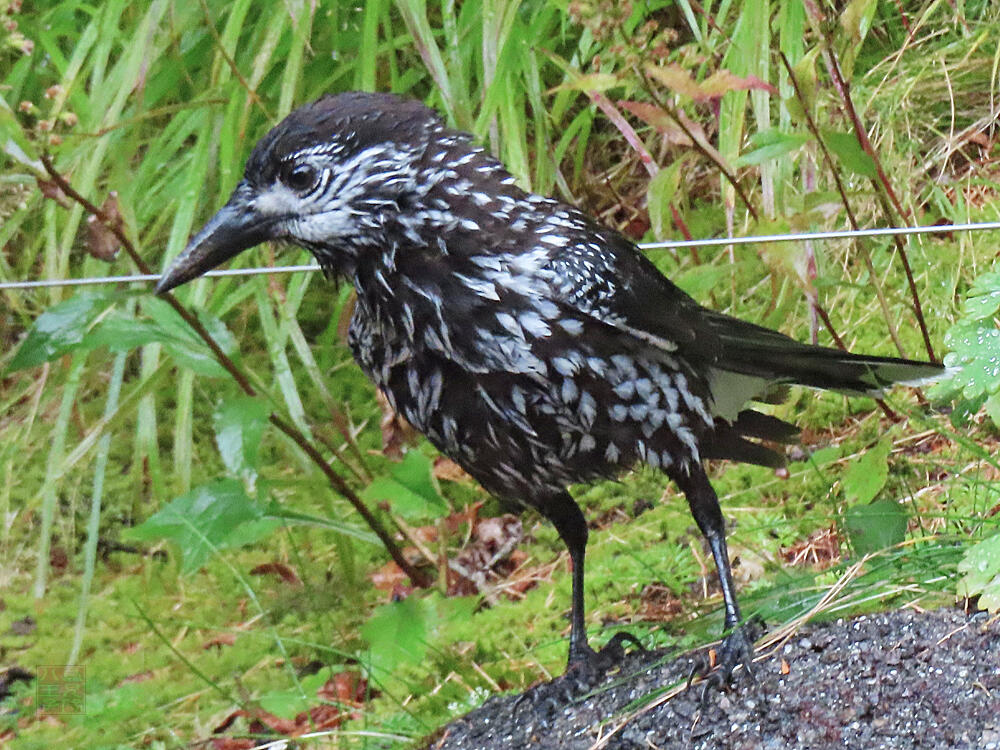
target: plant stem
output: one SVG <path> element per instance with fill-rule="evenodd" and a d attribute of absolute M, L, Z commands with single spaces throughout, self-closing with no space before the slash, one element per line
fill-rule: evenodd
<path fill-rule="evenodd" d="M 348 500 L 378 537 L 391 557 L 409 577 L 414 585 L 421 588 L 428 588 L 433 582 L 407 561 L 400 548 L 382 524 L 340 475 L 336 473 L 319 451 L 302 432 L 275 412 L 271 412 L 268 421 L 287 436 L 308 456 L 327 478 L 334 490 Z M 41 155 L 41 161 L 49 175 L 62 191 L 105 225 L 118 238 L 126 252 L 141 272 L 145 274 L 153 274 L 152 269 L 139 254 L 134 245 L 117 223 L 109 219 L 102 210 L 75 190 L 55 168 L 48 155 Z M 212 337 L 195 315 L 179 302 L 173 294 L 167 293 L 162 297 L 185 321 L 205 343 L 219 362 L 230 374 L 244 393 L 250 396 L 258 395 L 248 378 Z"/>

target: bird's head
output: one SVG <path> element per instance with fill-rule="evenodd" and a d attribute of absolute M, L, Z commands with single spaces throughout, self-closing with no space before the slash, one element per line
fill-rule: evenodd
<path fill-rule="evenodd" d="M 390 95 L 352 92 L 323 98 L 291 113 L 256 145 L 246 165 L 245 174 L 226 203 L 169 266 L 155 289 L 160 294 L 195 278 L 249 248 L 267 240 L 281 240 L 310 249 L 328 273 L 351 274 L 358 253 L 384 242 L 385 223 L 413 210 L 428 187 L 420 165 L 431 143 L 449 142 L 467 147 L 468 137 L 446 129 L 437 114 L 419 102 Z"/>

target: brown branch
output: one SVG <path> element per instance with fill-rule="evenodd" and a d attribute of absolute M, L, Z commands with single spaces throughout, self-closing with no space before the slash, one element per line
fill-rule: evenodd
<path fill-rule="evenodd" d="M 797 98 L 801 104 L 808 128 L 818 142 L 824 160 L 834 180 L 850 223 L 854 230 L 860 229 L 835 163 L 809 110 L 808 102 L 801 89 L 793 68 L 784 52 L 779 53 Z M 905 353 L 890 317 L 888 306 L 867 247 L 860 238 L 855 238 L 855 245 L 860 251 L 867 268 L 886 321 L 889 332 L 901 356 L 905 357 Z M 827 329 L 831 331 L 839 348 L 848 350 L 841 339 L 833 332 L 832 323 L 823 307 L 819 305 L 817 296 L 815 308 Z M 886 416 L 894 421 L 898 421 L 898 415 L 880 398 L 875 400 Z"/>
<path fill-rule="evenodd" d="M 808 128 L 817 141 L 826 164 L 834 181 L 852 229 L 860 231 L 860 226 L 854 213 L 834 160 L 809 110 L 808 102 L 803 93 L 793 69 L 784 52 L 779 52 L 796 95 L 802 105 Z M 891 337 L 900 355 L 906 357 L 905 351 L 891 318 L 890 310 L 867 247 L 860 238 L 856 238 L 855 243 L 864 261 L 881 307 Z"/>
<path fill-rule="evenodd" d="M 871 179 L 887 222 L 889 226 L 896 225 L 896 215 L 902 222 L 909 222 L 909 213 L 905 211 L 892 188 L 879 157 L 870 140 L 853 103 L 849 85 L 845 80 L 836 57 L 827 42 L 824 46 L 824 59 L 836 89 L 841 98 L 859 143 L 875 165 L 877 177 Z M 915 313 L 929 358 L 933 362 L 937 361 L 930 338 L 915 281 L 902 237 L 894 234 L 893 239 L 902 264 L 909 288 Z M 887 197 L 897 212 L 895 217 L 886 201 Z"/>
<path fill-rule="evenodd" d="M 382 524 L 340 475 L 335 472 L 329 463 L 303 433 L 273 411 L 269 416 L 269 421 L 295 443 L 313 462 L 327 478 L 331 486 L 355 508 L 382 543 L 389 555 L 409 577 L 414 585 L 423 588 L 428 588 L 432 583 L 427 576 L 409 564 L 399 547 Z M 143 274 L 154 274 L 153 270 L 139 254 L 131 240 L 117 223 L 109 220 L 105 212 L 75 190 L 55 168 L 48 155 L 41 155 L 41 161 L 49 175 L 62 191 L 100 221 L 116 236 L 129 256 Z M 248 378 L 212 337 L 195 315 L 179 302 L 173 294 L 168 293 L 161 296 L 185 321 L 206 344 L 222 367 L 227 370 L 242 390 L 249 396 L 258 395 Z"/>

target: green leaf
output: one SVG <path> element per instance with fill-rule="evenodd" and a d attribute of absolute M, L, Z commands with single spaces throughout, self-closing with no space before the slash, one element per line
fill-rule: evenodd
<path fill-rule="evenodd" d="M 362 637 L 369 647 L 367 662 L 376 672 L 380 681 L 392 676 L 398 667 L 410 664 L 418 664 L 427 656 L 428 642 L 432 639 L 443 640 L 443 634 L 456 631 L 463 632 L 479 604 L 478 597 L 445 597 L 436 591 L 424 596 L 413 596 L 377 608 L 361 630 Z"/>
<path fill-rule="evenodd" d="M 363 497 L 374 502 L 389 501 L 393 511 L 408 519 L 418 519 L 437 518 L 447 514 L 448 506 L 440 494 L 431 472 L 432 467 L 431 460 L 418 451 L 413 450 L 408 453 L 402 462 L 391 466 L 389 476 L 377 477 L 362 493 Z"/>
<path fill-rule="evenodd" d="M 35 321 L 18 350 L 8 365 L 8 371 L 25 369 L 53 360 L 83 345 L 87 333 L 101 315 L 114 303 L 118 296 L 91 292 L 82 292 L 46 310 Z"/>
<path fill-rule="evenodd" d="M 844 491 L 847 497 L 859 503 L 867 503 L 873 499 L 884 486 L 888 475 L 888 458 L 890 447 L 889 441 L 883 440 L 873 447 L 869 449 L 858 459 L 849 466 L 842 479 Z"/>
<path fill-rule="evenodd" d="M 1000 307 L 1000 271 L 992 271 L 981 275 L 975 281 L 969 291 L 963 307 L 963 315 L 968 318 L 982 320 L 993 317 Z"/>
<path fill-rule="evenodd" d="M 668 167 L 661 170 L 652 178 L 647 189 L 647 203 L 651 226 L 654 236 L 658 239 L 664 239 L 668 234 L 673 222 L 670 210 L 670 206 L 679 186 L 681 168 L 685 163 L 683 159 L 678 159 Z"/>
<path fill-rule="evenodd" d="M 265 513 L 265 518 L 277 520 L 286 525 L 293 525 L 314 526 L 350 536 L 372 544 L 380 544 L 378 537 L 373 533 L 339 521 L 303 513 L 288 509 L 275 502 L 271 502 L 267 507 Z"/>
<path fill-rule="evenodd" d="M 995 393 L 985 400 L 984 407 L 987 414 L 994 423 L 995 425 L 1000 426 L 1000 392 Z"/>
<path fill-rule="evenodd" d="M 218 362 L 209 348 L 171 306 L 161 300 L 151 297 L 143 301 L 143 306 L 146 312 L 159 327 L 164 345 L 177 362 L 198 374 L 210 377 L 225 377 L 229 374 Z M 227 355 L 234 356 L 238 350 L 236 340 L 221 321 L 204 313 L 197 316 L 209 333 Z"/>
<path fill-rule="evenodd" d="M 812 139 L 809 134 L 782 132 L 775 128 L 756 132 L 750 140 L 752 149 L 735 160 L 734 166 L 743 166 L 759 164 L 769 160 L 777 159 L 784 155 L 800 148 Z"/>
<path fill-rule="evenodd" d="M 854 135 L 849 133 L 829 132 L 823 132 L 823 140 L 831 152 L 837 156 L 844 168 L 854 173 L 873 179 L 877 176 L 875 164 L 871 157 L 866 153 Z"/>
<path fill-rule="evenodd" d="M 84 344 L 89 348 L 106 347 L 113 351 L 122 352 L 154 342 L 161 343 L 178 364 L 191 370 L 197 374 L 209 377 L 225 377 L 229 374 L 218 362 L 206 344 L 167 302 L 149 296 L 141 302 L 147 318 L 139 318 L 117 311 L 107 316 L 88 335 Z M 199 319 L 224 352 L 234 358 L 238 352 L 235 339 L 222 322 L 212 316 L 200 314 Z"/>
<path fill-rule="evenodd" d="M 714 265 L 706 263 L 694 266 L 672 279 L 675 284 L 688 294 L 696 299 L 704 300 L 708 296 L 709 292 L 732 273 L 733 265 Z"/>
<path fill-rule="evenodd" d="M 281 524 L 279 520 L 265 519 L 262 507 L 247 495 L 241 483 L 232 479 L 220 479 L 196 488 L 174 500 L 140 525 L 125 532 L 124 537 L 143 541 L 165 539 L 180 547 L 183 561 L 181 568 L 182 573 L 189 574 L 198 570 L 210 556 L 213 550 L 241 546 L 267 536 Z"/>
<path fill-rule="evenodd" d="M 854 549 L 858 555 L 864 555 L 896 545 L 905 540 L 908 518 L 905 510 L 900 504 L 892 500 L 884 499 L 872 503 L 855 505 L 846 511 L 845 526 Z"/>
<path fill-rule="evenodd" d="M 263 399 L 240 395 L 222 401 L 213 416 L 217 447 L 226 466 L 234 475 L 252 481 L 257 477 L 258 457 L 258 449 L 263 432 L 268 422 L 269 406 Z"/>
<path fill-rule="evenodd" d="M 945 337 L 945 344 L 952 350 L 944 357 L 945 366 L 958 368 L 952 379 L 955 385 L 968 400 L 984 394 L 996 392 L 1000 387 L 1000 329 L 992 324 L 984 325 L 974 321 L 963 320 L 948 331 Z"/>
<path fill-rule="evenodd" d="M 415 596 L 378 607 L 361 630 L 361 635 L 370 647 L 369 663 L 375 670 L 391 673 L 401 664 L 416 664 L 426 656 L 429 625 L 428 620 L 431 613 L 425 600 Z"/>
<path fill-rule="evenodd" d="M 995 615 L 1000 609 L 1000 534 L 995 534 L 970 548 L 958 564 L 958 571 L 964 575 L 959 584 L 958 593 L 962 596 L 971 597 L 979 595 L 979 606 Z"/>

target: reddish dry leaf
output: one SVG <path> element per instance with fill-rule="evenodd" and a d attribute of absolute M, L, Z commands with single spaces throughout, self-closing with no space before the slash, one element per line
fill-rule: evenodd
<path fill-rule="evenodd" d="M 395 561 L 390 561 L 372 573 L 369 577 L 376 589 L 386 591 L 390 591 L 395 585 L 400 584 L 406 579 L 406 575 Z"/>
<path fill-rule="evenodd" d="M 466 524 L 470 525 L 472 533 L 474 532 L 478 523 L 478 513 L 484 502 L 479 501 L 451 514 L 445 518 L 445 528 L 449 534 L 454 534 Z"/>
<path fill-rule="evenodd" d="M 250 720 L 250 731 L 255 734 L 263 734 L 265 728 L 280 735 L 289 736 L 295 736 L 298 728 L 295 721 L 284 719 L 254 706 L 249 710 L 240 709 L 231 713 L 213 732 L 217 733 L 223 731 L 233 724 L 236 718 L 243 717 Z"/>
<path fill-rule="evenodd" d="M 652 583 L 645 586 L 640 595 L 640 616 L 644 619 L 654 621 L 662 621 L 671 619 L 682 613 L 684 609 L 682 600 L 674 594 L 668 587 L 658 583 Z"/>
<path fill-rule="evenodd" d="M 693 145 L 691 140 L 687 135 L 668 113 L 659 107 L 650 103 L 627 100 L 620 100 L 619 105 L 656 129 L 666 140 L 671 145 L 689 147 Z"/>
<path fill-rule="evenodd" d="M 828 568 L 840 560 L 840 538 L 835 528 L 832 524 L 830 527 L 818 530 L 809 536 L 806 540 L 799 542 L 781 550 L 782 557 L 789 565 L 813 565 L 820 569 Z"/>
<path fill-rule="evenodd" d="M 60 545 L 54 545 L 50 551 L 50 565 L 55 576 L 60 576 L 65 573 L 69 563 L 69 558 L 65 548 Z"/>
<path fill-rule="evenodd" d="M 220 633 L 202 644 L 203 650 L 208 650 L 214 647 L 220 649 L 224 646 L 230 646 L 234 645 L 236 639 L 236 635 L 232 633 Z"/>
<path fill-rule="evenodd" d="M 154 678 L 154 673 L 151 669 L 131 675 L 127 676 L 120 681 L 119 685 L 141 683 L 148 681 Z"/>
<path fill-rule="evenodd" d="M 779 92 L 773 85 L 753 75 L 742 77 L 736 76 L 726 69 L 722 69 L 713 73 L 710 77 L 700 84 L 705 99 L 712 99 L 719 98 L 730 91 L 743 90 L 763 90 L 774 96 L 778 96 Z"/>
<path fill-rule="evenodd" d="M 213 750 L 251 750 L 258 745 L 257 740 L 249 739 L 227 738 L 212 738 L 211 743 Z"/>
<path fill-rule="evenodd" d="M 335 674 L 317 691 L 318 697 L 325 701 L 354 706 L 360 706 L 368 695 L 368 682 L 359 672 L 343 671 Z"/>
<path fill-rule="evenodd" d="M 86 223 L 88 238 L 86 246 L 89 254 L 98 259 L 108 262 L 113 261 L 121 248 L 121 244 L 111 227 L 121 232 L 124 226 L 118 205 L 117 192 L 111 191 L 101 207 L 104 221 L 93 215 L 89 216 Z"/>
<path fill-rule="evenodd" d="M 429 544 L 437 541 L 439 537 L 439 530 L 437 526 L 433 525 L 428 525 L 417 527 L 411 527 L 407 529 L 408 535 L 416 542 L 423 544 Z M 407 548 L 408 552 L 406 552 L 408 559 L 420 559 L 420 551 L 412 548 Z"/>
<path fill-rule="evenodd" d="M 780 672 L 782 675 L 786 675 L 790 674 L 790 664 L 783 658 L 781 658 Z"/>
<path fill-rule="evenodd" d="M 754 76 L 740 77 L 733 74 L 726 69 L 718 70 L 705 80 L 699 83 L 684 69 L 675 63 L 662 66 L 647 66 L 646 70 L 648 74 L 669 89 L 677 93 L 699 102 L 705 102 L 718 99 L 730 91 L 758 89 L 777 95 L 778 91 L 774 86 Z"/>
<path fill-rule="evenodd" d="M 254 575 L 273 575 L 278 577 L 287 583 L 299 586 L 303 585 L 301 580 L 292 567 L 282 562 L 272 562 L 259 565 L 251 569 L 250 573 Z"/>
<path fill-rule="evenodd" d="M 466 484 L 475 483 L 475 480 L 456 463 L 450 459 L 443 456 L 439 456 L 434 460 L 432 472 L 434 477 L 440 480 L 452 481 Z"/>
<path fill-rule="evenodd" d="M 344 712 L 339 707 L 327 704 L 311 707 L 308 712 L 299 713 L 294 720 L 299 727 L 293 736 L 315 731 L 327 730 L 339 727 L 346 718 L 355 718 L 360 715 L 356 712 Z"/>
<path fill-rule="evenodd" d="M 38 186 L 43 196 L 54 201 L 64 208 L 71 209 L 71 205 L 67 197 L 60 187 L 55 182 L 41 179 L 36 179 Z"/>
<path fill-rule="evenodd" d="M 588 526 L 592 529 L 599 530 L 631 520 L 630 516 L 622 505 L 611 508 L 603 512 L 595 518 L 591 520 Z"/>
<path fill-rule="evenodd" d="M 389 593 L 392 600 L 404 599 L 412 593 L 413 587 L 407 585 L 408 577 L 395 562 L 390 561 L 371 574 L 370 578 L 376 589 Z"/>
<path fill-rule="evenodd" d="M 406 448 L 414 445 L 418 442 L 419 434 L 404 418 L 393 411 L 387 398 L 379 389 L 376 393 L 378 404 L 382 414 L 380 424 L 382 439 L 382 453 L 391 460 L 398 461 L 402 460 Z"/>

